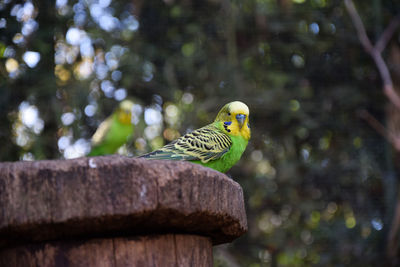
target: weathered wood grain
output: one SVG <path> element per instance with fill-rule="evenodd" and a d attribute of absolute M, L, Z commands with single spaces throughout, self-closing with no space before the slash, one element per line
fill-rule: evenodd
<path fill-rule="evenodd" d="M 0 163 L 0 248 L 26 243 L 53 240 L 95 238 L 170 233 L 183 233 L 200 235 L 210 237 L 213 244 L 229 242 L 246 232 L 247 224 L 241 186 L 223 174 L 201 166 L 185 162 L 155 161 L 117 156 L 106 157 L 84 158 L 69 160 L 36 161 L 30 162 Z"/>
<path fill-rule="evenodd" d="M 0 266 L 17 267 L 51 266 L 64 267 L 70 266 L 79 267 L 95 266 L 98 267 L 126 267 L 131 266 L 144 267 L 149 266 L 172 267 L 183 266 L 209 267 L 213 265 L 212 254 L 212 244 L 210 238 L 194 235 L 168 234 L 162 235 L 139 236 L 131 239 L 127 238 L 94 239 L 87 241 L 76 241 L 50 242 L 44 245 L 38 243 L 0 251 Z"/>

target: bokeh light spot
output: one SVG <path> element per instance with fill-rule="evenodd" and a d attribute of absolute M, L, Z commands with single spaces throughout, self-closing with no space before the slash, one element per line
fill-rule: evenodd
<path fill-rule="evenodd" d="M 193 102 L 194 98 L 193 94 L 189 93 L 184 93 L 182 97 L 182 102 L 185 104 L 191 104 Z"/>
<path fill-rule="evenodd" d="M 304 65 L 305 64 L 304 59 L 303 57 L 297 54 L 294 54 L 291 59 L 292 64 L 296 67 L 298 68 L 302 68 Z"/>
<path fill-rule="evenodd" d="M 61 119 L 62 123 L 66 126 L 68 126 L 72 124 L 73 123 L 75 119 L 75 115 L 71 112 L 67 112 L 67 113 L 62 114 Z"/>
<path fill-rule="evenodd" d="M 356 220 L 354 216 L 349 216 L 345 219 L 345 223 L 346 227 L 350 229 L 355 227 L 356 225 Z"/>
<path fill-rule="evenodd" d="M 19 107 L 19 108 L 21 115 L 21 120 L 23 124 L 30 128 L 34 126 L 37 121 L 37 120 L 39 117 L 39 112 L 36 106 L 30 105 L 26 102 L 22 102 Z"/>
<path fill-rule="evenodd" d="M 86 106 L 84 110 L 85 115 L 89 117 L 91 117 L 95 114 L 96 110 L 96 106 L 90 104 Z"/>
<path fill-rule="evenodd" d="M 69 44 L 74 45 L 79 45 L 81 42 L 83 35 L 82 31 L 77 28 L 76 28 L 73 27 L 69 29 L 66 34 L 66 40 Z"/>
<path fill-rule="evenodd" d="M 153 108 L 146 108 L 145 111 L 144 115 L 144 119 L 147 125 L 152 125 L 161 123 L 162 119 L 162 117 L 161 112 Z"/>
<path fill-rule="evenodd" d="M 300 102 L 294 99 L 292 100 L 290 100 L 290 109 L 295 112 L 299 110 L 300 108 Z"/>
<path fill-rule="evenodd" d="M 34 68 L 40 60 L 40 53 L 32 51 L 28 51 L 24 53 L 23 58 L 23 59 L 27 65 L 31 68 Z"/>
<path fill-rule="evenodd" d="M 61 136 L 63 137 L 60 137 L 57 143 L 60 150 L 64 150 L 69 146 L 71 141 L 69 137 L 65 136 Z"/>
<path fill-rule="evenodd" d="M 126 89 L 122 88 L 117 89 L 114 93 L 114 98 L 118 101 L 120 101 L 126 98 L 127 97 L 127 93 Z"/>
<path fill-rule="evenodd" d="M 2 28 L 6 28 L 7 24 L 7 22 L 5 18 L 0 18 L 0 30 Z"/>
<path fill-rule="evenodd" d="M 191 57 L 194 54 L 195 50 L 195 44 L 193 43 L 187 43 L 182 46 L 182 51 L 183 55 L 187 57 Z"/>
<path fill-rule="evenodd" d="M 19 66 L 18 61 L 13 58 L 9 58 L 8 60 L 7 58 L 5 65 L 7 72 L 12 73 L 18 70 Z"/>
<path fill-rule="evenodd" d="M 383 229 L 383 224 L 382 220 L 378 218 L 375 218 L 371 220 L 371 224 L 375 230 L 379 231 Z"/>
<path fill-rule="evenodd" d="M 310 31 L 314 34 L 317 35 L 319 32 L 320 31 L 318 23 L 314 23 L 316 22 L 312 23 L 311 23 L 309 27 Z"/>

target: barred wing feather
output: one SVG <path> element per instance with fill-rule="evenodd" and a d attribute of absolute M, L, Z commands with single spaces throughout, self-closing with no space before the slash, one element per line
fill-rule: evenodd
<path fill-rule="evenodd" d="M 228 151 L 232 145 L 232 141 L 229 136 L 222 132 L 212 125 L 207 125 L 207 126 L 200 128 L 177 139 L 160 149 L 144 155 L 140 157 L 155 159 L 186 160 L 199 160 L 204 163 L 218 159 Z"/>

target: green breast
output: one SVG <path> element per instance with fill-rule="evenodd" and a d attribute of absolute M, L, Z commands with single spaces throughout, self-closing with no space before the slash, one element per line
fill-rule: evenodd
<path fill-rule="evenodd" d="M 205 163 L 200 162 L 202 161 L 191 161 L 193 162 L 216 170 L 224 173 L 230 169 L 241 157 L 248 143 L 248 140 L 246 140 L 242 137 L 238 136 L 230 136 L 232 143 L 230 150 L 217 160 L 212 161 Z"/>
<path fill-rule="evenodd" d="M 109 133 L 106 138 L 108 143 L 110 143 L 110 145 L 115 147 L 118 148 L 127 142 L 133 132 L 133 125 L 131 124 L 123 124 L 118 121 L 119 120 L 114 120 Z"/>
<path fill-rule="evenodd" d="M 131 136 L 133 132 L 133 125 L 129 124 L 122 124 L 114 117 L 111 125 L 109 130 L 101 143 L 94 147 L 88 155 L 89 156 L 105 155 L 110 154 L 114 154 L 118 149 L 120 147 L 128 141 Z"/>

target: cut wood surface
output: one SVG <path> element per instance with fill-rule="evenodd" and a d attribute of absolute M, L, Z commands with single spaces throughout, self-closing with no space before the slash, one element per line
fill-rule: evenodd
<path fill-rule="evenodd" d="M 7 163 L 0 163 L 0 247 L 18 246 L 23 243 L 51 240 L 112 237 L 172 233 L 192 234 L 209 237 L 214 245 L 229 242 L 247 232 L 247 224 L 242 191 L 240 185 L 222 173 L 188 162 L 161 161 L 112 156 L 67 160 L 56 160 Z"/>
<path fill-rule="evenodd" d="M 193 235 L 165 234 L 167 235 L 144 236 L 140 236 L 133 238 L 120 238 L 94 239 L 84 242 L 77 241 L 55 242 L 51 242 L 44 245 L 33 244 L 0 251 L 0 266 L 17 267 L 52 266 L 63 267 L 63 266 L 86 267 L 90 266 L 101 267 L 123 267 L 132 266 L 143 267 L 150 266 L 171 267 L 180 266 L 185 267 L 190 266 L 205 267 L 209 267 L 213 265 L 211 240 L 206 237 Z"/>

